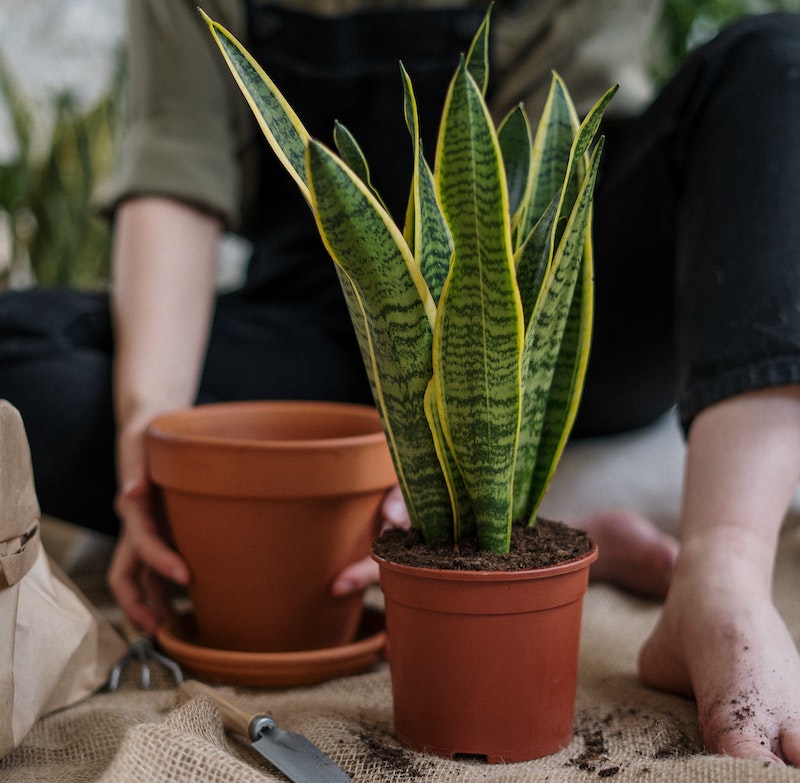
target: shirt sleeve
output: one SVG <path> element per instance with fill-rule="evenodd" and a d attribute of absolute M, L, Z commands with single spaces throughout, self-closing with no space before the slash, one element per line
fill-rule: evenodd
<path fill-rule="evenodd" d="M 241 165 L 238 154 L 243 100 L 206 25 L 190 0 L 130 0 L 127 52 L 127 85 L 124 126 L 111 179 L 101 193 L 101 207 L 109 214 L 126 198 L 142 195 L 158 195 L 180 200 L 221 216 L 230 227 L 239 224 Z M 244 27 L 241 3 L 222 0 L 205 0 L 204 10 L 239 37 Z"/>

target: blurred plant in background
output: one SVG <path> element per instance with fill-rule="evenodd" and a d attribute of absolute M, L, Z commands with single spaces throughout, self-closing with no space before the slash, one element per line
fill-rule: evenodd
<path fill-rule="evenodd" d="M 120 55 L 110 91 L 100 102 L 88 110 L 82 109 L 72 93 L 66 91 L 54 96 L 52 118 L 48 124 L 31 107 L 22 91 L 10 76 L 10 70 L 0 61 L 0 98 L 8 107 L 16 151 L 9 159 L 0 162 L 0 287 L 21 287 L 32 284 L 95 288 L 107 283 L 109 271 L 110 239 L 109 227 L 93 207 L 93 196 L 98 185 L 108 172 L 112 161 L 123 69 Z M 46 138 L 42 139 L 43 125 L 48 125 Z"/>

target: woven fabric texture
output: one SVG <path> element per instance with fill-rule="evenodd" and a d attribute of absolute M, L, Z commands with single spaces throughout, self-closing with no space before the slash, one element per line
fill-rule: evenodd
<path fill-rule="evenodd" d="M 219 689 L 249 711 L 270 713 L 285 730 L 303 733 L 348 772 L 355 782 L 502 783 L 581 782 L 603 777 L 617 781 L 662 781 L 666 783 L 747 781 L 800 781 L 800 770 L 708 755 L 703 750 L 696 725 L 696 710 L 692 701 L 646 689 L 636 678 L 636 652 L 658 615 L 658 605 L 633 598 L 604 585 L 591 585 L 586 596 L 574 738 L 568 747 L 549 757 L 519 764 L 491 766 L 472 759 L 452 761 L 413 752 L 399 745 L 393 737 L 389 670 L 385 664 L 364 675 L 336 680 L 316 686 L 282 690 Z M 69 709 L 41 719 L 18 749 L 0 762 L 0 779 L 5 783 L 46 780 L 52 783 L 126 783 L 139 780 L 154 783 L 212 783 L 286 780 L 240 738 L 224 732 L 217 709 L 202 697 L 184 703 L 166 678 L 156 679 L 154 691 L 142 692 L 135 677 L 128 677 L 119 693 L 101 693 Z M 784 529 L 777 566 L 775 592 L 778 604 L 798 640 L 800 636 L 800 605 L 796 600 L 800 558 L 800 524 L 794 519 Z"/>

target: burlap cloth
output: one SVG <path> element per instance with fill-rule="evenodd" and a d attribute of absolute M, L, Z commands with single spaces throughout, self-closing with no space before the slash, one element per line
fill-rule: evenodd
<path fill-rule="evenodd" d="M 692 701 L 647 690 L 637 680 L 635 670 L 636 651 L 657 617 L 657 606 L 631 597 L 604 585 L 591 585 L 586 597 L 574 737 L 570 746 L 548 758 L 506 766 L 489 766 L 473 760 L 444 760 L 406 750 L 393 739 L 389 673 L 383 663 L 373 672 L 312 687 L 283 690 L 222 689 L 252 710 L 269 712 L 284 729 L 304 733 L 347 771 L 355 781 L 435 781 L 480 782 L 586 781 L 597 777 L 621 781 L 800 781 L 800 770 L 703 754 Z M 0 778 L 4 783 L 78 781 L 159 783 L 286 780 L 241 741 L 224 733 L 215 707 L 201 698 L 179 705 L 173 685 L 157 679 L 155 691 L 142 692 L 133 677 L 124 680 L 121 692 L 99 694 L 67 710 L 42 719 L 16 751 L 0 762 Z M 797 640 L 800 635 L 800 606 L 796 599 L 800 558 L 800 524 L 792 518 L 783 533 L 776 573 L 776 599 Z"/>

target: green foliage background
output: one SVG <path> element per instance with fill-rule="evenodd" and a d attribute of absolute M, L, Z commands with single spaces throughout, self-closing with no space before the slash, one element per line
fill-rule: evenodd
<path fill-rule="evenodd" d="M 106 284 L 109 276 L 110 240 L 109 225 L 95 212 L 92 199 L 97 187 L 108 173 L 112 162 L 124 69 L 121 57 L 112 89 L 100 103 L 88 111 L 80 110 L 73 96 L 65 94 L 54 97 L 55 120 L 44 153 L 35 142 L 41 129 L 36 127 L 37 120 L 20 89 L 9 76 L 9 71 L 0 62 L 0 99 L 9 106 L 18 153 L 12 160 L 0 161 L 0 212 L 5 212 L 18 258 L 29 258 L 35 280 L 40 285 L 58 284 L 82 288 L 95 288 Z M 779 10 L 800 11 L 800 0 L 667 0 L 662 21 L 665 37 L 664 56 L 656 66 L 655 78 L 662 80 L 668 76 L 688 50 L 710 38 L 725 23 L 743 14 Z M 0 289 L 6 283 L 0 268 Z"/>
<path fill-rule="evenodd" d="M 24 266 L 29 259 L 35 282 L 41 285 L 64 285 L 80 288 L 98 288 L 109 280 L 110 232 L 106 221 L 98 215 L 92 203 L 96 189 L 110 169 L 113 157 L 114 139 L 122 81 L 122 62 L 120 58 L 110 91 L 101 101 L 87 111 L 80 107 L 74 95 L 63 93 L 53 97 L 52 124 L 47 123 L 48 133 L 44 145 L 41 138 L 45 120 L 36 113 L 5 65 L 0 62 L 0 98 L 8 106 L 16 149 L 15 156 L 0 163 L 0 210 L 9 229 L 15 263 Z M 0 287 L 9 282 L 8 269 L 0 271 Z"/>

